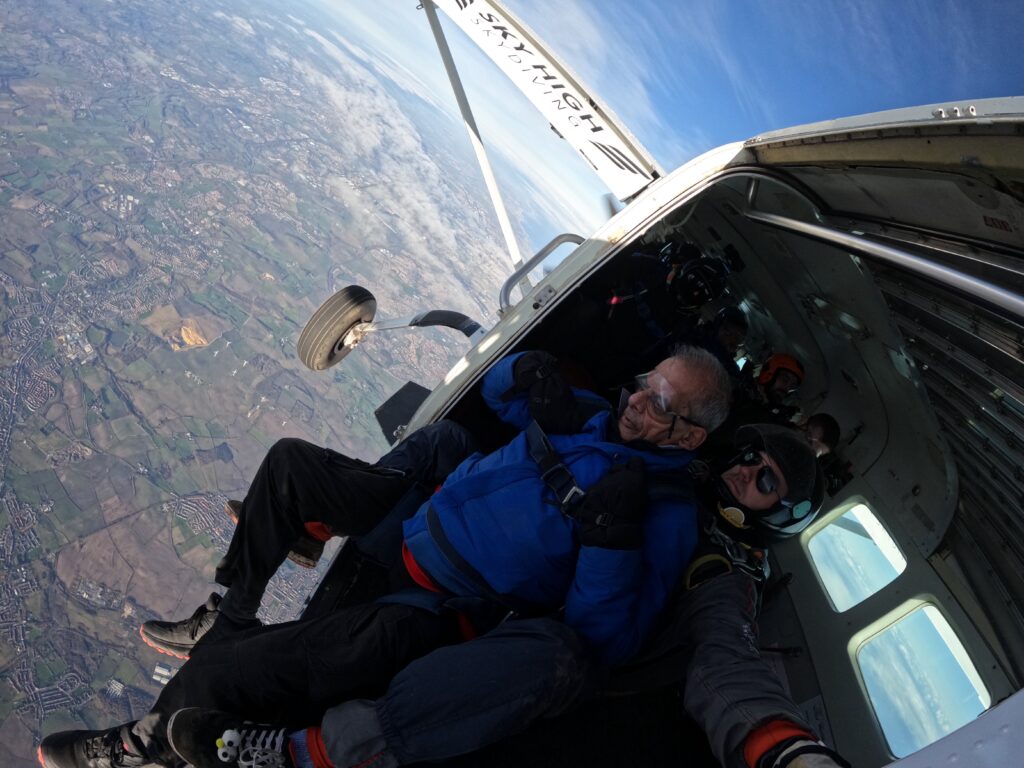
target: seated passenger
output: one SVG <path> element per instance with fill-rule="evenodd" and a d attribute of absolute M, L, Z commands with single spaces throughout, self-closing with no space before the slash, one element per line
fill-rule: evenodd
<path fill-rule="evenodd" d="M 743 369 L 740 378 L 736 380 L 734 403 L 726 422 L 704 445 L 701 452 L 702 459 L 714 461 L 719 460 L 728 455 L 731 437 L 742 424 L 769 423 L 794 428 L 793 420 L 799 413 L 800 407 L 789 402 L 804 380 L 804 366 L 792 355 L 776 353 L 772 355 L 761 365 L 756 377 L 746 374 L 753 367 L 748 363 Z"/>
<path fill-rule="evenodd" d="M 681 342 L 687 343 L 686 336 L 697 322 L 701 307 L 721 296 L 729 269 L 721 260 L 706 256 L 694 244 L 678 241 L 645 244 L 641 250 L 619 256 L 601 273 L 572 295 L 558 312 L 558 321 L 548 326 L 554 331 L 545 343 L 564 361 L 600 361 L 593 366 L 594 386 L 601 394 L 619 388 L 640 368 L 651 368 Z"/>
<path fill-rule="evenodd" d="M 704 473 L 698 489 L 703 533 L 697 554 L 674 597 L 669 615 L 642 654 L 612 675 L 611 689 L 652 680 L 658 685 L 682 681 L 684 709 L 705 729 L 715 756 L 728 768 L 836 768 L 847 764 L 819 740 L 770 667 L 761 660 L 756 645 L 756 613 L 768 568 L 763 539 L 795 535 L 813 520 L 823 493 L 813 456 L 793 430 L 769 425 L 742 428 L 736 435 L 736 452 L 719 473 Z M 591 663 L 571 629 L 551 617 L 508 621 L 480 638 L 434 651 L 399 671 L 381 698 L 350 700 L 327 711 L 319 726 L 290 732 L 284 725 L 254 725 L 233 714 L 194 708 L 175 713 L 169 735 L 180 756 L 199 768 L 226 768 L 235 762 L 217 762 L 217 745 L 235 734 L 251 747 L 237 758 L 274 760 L 287 754 L 297 768 L 373 766 L 381 768 L 444 759 L 471 752 L 525 729 L 534 720 L 558 716 L 600 683 L 600 669 Z"/>
<path fill-rule="evenodd" d="M 852 478 L 850 464 L 839 456 L 837 449 L 841 434 L 840 427 L 834 417 L 826 413 L 817 413 L 808 418 L 803 427 L 807 441 L 816 454 L 819 465 L 825 477 L 826 491 L 830 497 L 835 496 Z"/>
<path fill-rule="evenodd" d="M 750 406 L 759 409 L 759 414 L 764 417 L 755 420 L 768 423 L 775 423 L 790 426 L 794 418 L 799 412 L 799 407 L 791 404 L 792 396 L 798 391 L 805 377 L 804 367 L 798 359 L 788 354 L 777 353 L 770 356 L 761 367 L 756 378 L 756 385 Z"/>
<path fill-rule="evenodd" d="M 711 321 L 697 325 L 692 331 L 684 336 L 683 342 L 707 349 L 721 362 L 731 377 L 736 378 L 740 377 L 740 371 L 736 363 L 736 357 L 739 349 L 744 343 L 748 329 L 747 317 L 741 308 L 730 306 L 720 310 Z"/>
<path fill-rule="evenodd" d="M 829 414 L 824 412 L 814 414 L 805 421 L 803 428 L 807 442 L 819 459 L 834 452 L 838 444 L 841 434 L 839 425 L 835 418 Z"/>
<path fill-rule="evenodd" d="M 386 466 L 372 472 L 330 451 L 308 447 L 301 463 L 279 465 L 266 460 L 250 493 L 232 543 L 244 573 L 256 574 L 247 591 L 233 600 L 234 582 L 209 628 L 192 622 L 202 640 L 191 648 L 191 658 L 165 687 L 150 713 L 139 721 L 103 731 L 71 731 L 46 736 L 38 751 L 43 768 L 109 768 L 178 762 L 168 738 L 168 721 L 177 710 L 189 706 L 218 707 L 301 726 L 318 720 L 337 701 L 378 695 L 397 671 L 425 653 L 460 639 L 461 614 L 482 631 L 494 626 L 510 610 L 540 614 L 565 607 L 565 620 L 601 664 L 622 662 L 640 648 L 697 544 L 696 509 L 689 494 L 652 499 L 646 514 L 645 468 L 652 478 L 666 472 L 685 488 L 683 471 L 708 432 L 719 425 L 727 413 L 730 384 L 723 367 L 706 351 L 684 346 L 639 380 L 640 385 L 616 421 L 605 402 L 591 393 L 569 390 L 557 373 L 555 359 L 544 353 L 515 354 L 496 364 L 483 380 L 482 396 L 502 419 L 524 431 L 492 455 L 473 454 L 457 466 L 430 500 L 405 522 L 401 552 L 395 552 L 392 594 L 372 604 L 349 607 L 309 621 L 261 627 L 254 621 L 264 577 L 282 562 L 303 521 L 320 514 L 358 521 L 381 517 L 380 499 L 395 496 L 381 476 L 405 474 Z M 254 532 L 254 510 L 262 523 L 283 534 L 275 543 Z M 296 499 L 314 492 L 324 506 L 297 506 Z M 261 494 L 262 505 L 251 505 L 253 492 Z M 373 480 L 357 487 L 363 472 Z"/>

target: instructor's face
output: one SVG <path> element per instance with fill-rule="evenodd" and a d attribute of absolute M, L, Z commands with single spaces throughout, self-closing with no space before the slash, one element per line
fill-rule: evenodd
<path fill-rule="evenodd" d="M 788 493 L 788 485 L 784 476 L 776 461 L 766 452 L 762 451 L 755 455 L 754 463 L 737 463 L 722 473 L 721 478 L 728 488 L 735 500 L 750 510 L 761 511 L 770 509 Z"/>

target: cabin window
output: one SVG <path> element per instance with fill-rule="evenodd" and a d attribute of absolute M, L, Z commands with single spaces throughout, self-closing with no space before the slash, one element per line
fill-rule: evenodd
<path fill-rule="evenodd" d="M 845 611 L 873 595 L 895 579 L 906 567 L 906 560 L 896 543 L 867 504 L 858 502 L 815 534 L 808 543 L 810 557 L 834 609 L 838 612 Z"/>
<path fill-rule="evenodd" d="M 991 705 L 991 698 L 966 650 L 941 612 L 934 605 L 925 605 L 916 609 L 861 645 L 857 652 L 857 660 L 869 698 L 891 752 L 901 758 L 918 750 L 971 721 Z"/>

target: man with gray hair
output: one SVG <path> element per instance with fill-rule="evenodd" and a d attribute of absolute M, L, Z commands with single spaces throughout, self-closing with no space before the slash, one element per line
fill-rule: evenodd
<path fill-rule="evenodd" d="M 395 768 L 402 765 L 440 762 L 493 744 L 485 753 L 454 761 L 455 766 L 569 762 L 594 765 L 669 764 L 682 758 L 704 766 L 699 744 L 673 744 L 681 713 L 661 696 L 656 713 L 636 692 L 673 686 L 687 714 L 705 731 L 711 752 L 724 768 L 851 768 L 847 762 L 822 740 L 758 650 L 756 618 L 768 570 L 764 545 L 799 534 L 813 522 L 822 500 L 823 482 L 811 450 L 794 430 L 766 424 L 742 426 L 734 435 L 735 453 L 716 467 L 692 468 L 701 515 L 702 540 L 656 630 L 639 655 L 611 671 L 597 668 L 571 628 L 553 616 L 509 621 L 474 641 L 441 648 L 410 664 L 395 676 L 382 697 L 344 702 L 329 710 L 319 724 L 287 733 L 283 726 L 255 725 L 236 714 L 193 708 L 175 714 L 170 731 L 181 756 L 200 768 L 212 768 L 211 739 L 233 728 L 252 738 L 272 731 L 284 734 L 280 745 L 257 748 L 247 756 L 270 761 L 290 755 L 293 768 Z M 513 741 L 494 742 L 519 733 L 538 720 L 558 717 L 580 704 L 581 710 Z"/>
<path fill-rule="evenodd" d="M 74 731 L 49 735 L 39 747 L 43 768 L 113 768 L 154 763 L 172 766 L 185 751 L 193 765 L 234 765 L 248 759 L 230 743 L 240 732 L 208 734 L 213 722 L 172 721 L 176 712 L 212 707 L 297 726 L 309 725 L 338 701 L 380 693 L 399 669 L 432 650 L 490 630 L 508 613 L 543 616 L 564 607 L 564 619 L 598 663 L 611 666 L 632 657 L 643 644 L 697 545 L 697 510 L 684 473 L 696 449 L 727 415 L 730 381 L 720 363 L 704 350 L 684 346 L 636 380 L 636 391 L 625 399 L 617 417 L 596 394 L 567 387 L 552 356 L 539 351 L 511 355 L 498 362 L 484 377 L 480 394 L 501 420 L 521 430 L 509 443 L 489 454 L 474 453 L 457 465 L 434 495 L 402 524 L 399 550 L 392 553 L 391 593 L 371 604 L 350 606 L 312 620 L 237 631 L 238 617 L 213 616 L 212 628 L 194 627 L 203 641 L 188 649 L 192 657 L 165 688 L 151 712 L 140 721 L 104 731 Z M 682 491 L 666 497 L 649 496 L 646 477 L 676 484 Z M 304 481 L 324 483 L 331 464 L 303 468 Z M 288 487 L 294 476 L 265 477 L 267 487 Z M 279 542 L 276 550 L 277 567 L 287 554 L 287 544 Z M 245 602 L 253 620 L 258 603 Z M 389 509 L 371 511 L 383 519 Z"/>

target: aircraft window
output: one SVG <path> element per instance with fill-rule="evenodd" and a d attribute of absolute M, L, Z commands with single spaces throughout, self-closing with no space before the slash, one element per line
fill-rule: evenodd
<path fill-rule="evenodd" d="M 935 606 L 923 605 L 864 643 L 857 651 L 857 661 L 873 708 L 891 752 L 901 758 L 924 747 L 969 722 L 991 705 L 991 697 L 961 642 L 945 618 Z"/>
<path fill-rule="evenodd" d="M 812 562 L 835 610 L 841 612 L 851 608 L 874 594 L 893 581 L 906 567 L 906 560 L 898 546 L 869 507 L 863 503 L 857 503 L 818 532 L 809 540 L 808 547 Z"/>

